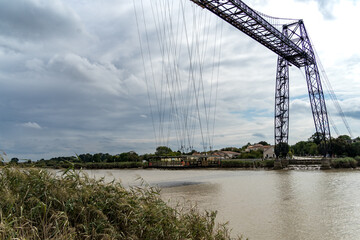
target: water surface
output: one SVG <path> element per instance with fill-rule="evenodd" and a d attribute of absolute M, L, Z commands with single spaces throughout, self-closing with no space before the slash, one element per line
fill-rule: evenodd
<path fill-rule="evenodd" d="M 360 239 L 360 172 L 355 170 L 349 171 L 275 171 L 211 170 L 91 170 L 87 171 L 90 176 L 105 177 L 106 182 L 114 179 L 119 180 L 126 186 L 137 185 L 141 182 L 135 179 L 141 178 L 148 183 L 160 187 L 162 198 L 174 205 L 178 202 L 189 205 L 189 201 L 197 204 L 200 209 L 218 210 L 218 221 L 223 222 L 229 221 L 229 225 L 234 235 L 241 234 L 251 239 L 263 240 L 274 239 L 325 239 L 329 240 L 348 239 Z"/>

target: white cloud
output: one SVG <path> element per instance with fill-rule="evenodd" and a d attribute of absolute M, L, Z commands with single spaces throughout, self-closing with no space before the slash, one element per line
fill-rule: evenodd
<path fill-rule="evenodd" d="M 42 128 L 38 123 L 34 122 L 28 122 L 21 124 L 23 127 L 37 129 L 42 129 Z"/>

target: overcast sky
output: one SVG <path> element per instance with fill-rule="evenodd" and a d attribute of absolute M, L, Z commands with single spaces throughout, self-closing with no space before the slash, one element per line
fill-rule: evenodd
<path fill-rule="evenodd" d="M 86 153 L 107 152 L 113 154 L 134 150 L 139 153 L 153 153 L 156 147 L 147 91 L 147 86 L 143 77 L 138 33 L 133 2 L 126 0 L 0 0 L 0 149 L 8 154 L 8 158 L 37 159 Z M 215 148 L 230 146 L 240 147 L 248 142 L 255 143 L 263 140 L 273 143 L 274 94 L 277 56 L 267 49 L 237 30 L 225 24 L 223 30 L 214 143 Z M 303 19 L 355 137 L 360 136 L 360 106 L 359 102 L 360 55 L 358 25 L 360 21 L 360 3 L 356 0 L 247 0 L 246 4 L 261 12 L 273 16 Z M 293 67 L 290 73 L 290 144 L 305 140 L 315 132 L 307 92 L 305 79 L 300 70 Z M 341 134 L 348 134 L 332 103 L 328 101 L 328 109 Z M 184 7 L 189 8 L 196 7 L 189 1 Z M 215 25 L 221 22 L 215 17 L 211 20 Z M 146 7 L 150 0 L 143 0 Z M 169 146 L 176 150 L 177 146 Z"/>

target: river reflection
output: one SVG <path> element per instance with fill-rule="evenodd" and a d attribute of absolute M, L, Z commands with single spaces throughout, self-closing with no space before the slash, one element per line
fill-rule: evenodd
<path fill-rule="evenodd" d="M 151 185 L 160 187 L 162 198 L 174 205 L 178 203 L 182 204 L 195 203 L 202 209 L 217 210 L 219 223 L 228 221 L 234 235 L 241 234 L 251 239 L 330 239 L 360 239 L 360 171 L 244 171 L 238 170 L 234 171 L 226 170 L 153 170 L 102 170 L 86 171 L 89 175 L 97 178 L 104 177 L 106 181 L 119 180 L 126 186 L 140 185 L 139 177 Z"/>

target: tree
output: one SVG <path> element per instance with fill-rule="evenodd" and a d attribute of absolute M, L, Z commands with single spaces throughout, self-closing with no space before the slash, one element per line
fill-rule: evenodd
<path fill-rule="evenodd" d="M 308 154 L 307 149 L 306 151 L 306 146 L 308 142 L 303 141 L 299 141 L 301 142 L 297 142 L 294 146 L 293 144 L 292 148 L 294 155 L 303 156 Z"/>
<path fill-rule="evenodd" d="M 12 158 L 10 161 L 10 163 L 18 164 L 19 160 L 18 158 Z"/>
<path fill-rule="evenodd" d="M 239 150 L 244 150 L 249 146 L 251 146 L 251 143 L 249 141 L 246 145 L 242 146 L 243 147 Z"/>
<path fill-rule="evenodd" d="M 355 142 L 351 144 L 349 151 L 349 156 L 353 157 L 360 156 L 360 142 Z"/>
<path fill-rule="evenodd" d="M 317 155 L 319 154 L 318 145 L 314 143 L 310 143 L 309 146 L 309 154 L 313 156 Z"/>
<path fill-rule="evenodd" d="M 312 142 L 318 145 L 319 145 L 322 139 L 321 138 L 322 134 L 318 132 L 314 133 L 308 140 L 310 142 Z"/>
<path fill-rule="evenodd" d="M 101 157 L 102 153 L 97 153 L 93 155 L 92 161 L 95 162 L 101 162 Z"/>
<path fill-rule="evenodd" d="M 222 148 L 221 151 L 230 151 L 237 152 L 241 152 L 241 149 L 239 149 L 235 147 L 225 147 L 227 148 Z"/>
<path fill-rule="evenodd" d="M 352 141 L 350 136 L 346 135 L 342 135 L 338 136 L 338 138 L 343 140 L 344 141 L 349 142 L 347 143 L 351 143 L 351 141 Z"/>
<path fill-rule="evenodd" d="M 156 149 L 155 155 L 159 156 L 163 156 L 170 155 L 172 152 L 171 148 L 164 146 L 158 146 Z"/>
<path fill-rule="evenodd" d="M 333 154 L 337 155 L 338 156 L 347 156 L 349 155 L 348 151 L 350 150 L 351 144 L 351 138 L 345 135 L 342 135 L 337 138 L 332 140 L 331 145 Z"/>
<path fill-rule="evenodd" d="M 288 154 L 290 148 L 288 144 L 286 143 L 280 142 L 282 143 L 277 144 L 275 147 L 275 152 L 276 156 L 282 158 L 286 158 L 286 157 Z"/>
<path fill-rule="evenodd" d="M 267 146 L 271 144 L 269 144 L 265 141 L 261 141 L 257 144 L 260 144 L 264 146 Z"/>

